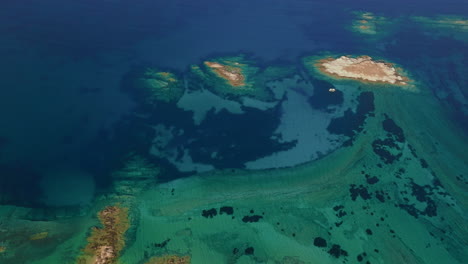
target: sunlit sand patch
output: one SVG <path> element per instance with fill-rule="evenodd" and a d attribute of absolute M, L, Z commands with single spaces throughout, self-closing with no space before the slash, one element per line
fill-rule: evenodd
<path fill-rule="evenodd" d="M 146 264 L 189 264 L 190 262 L 190 257 L 188 256 L 182 256 L 182 257 L 174 255 L 167 255 L 169 256 L 155 257 L 151 258 Z"/>
<path fill-rule="evenodd" d="M 374 61 L 371 57 L 367 56 L 352 57 L 346 56 L 342 56 L 336 59 L 334 58 L 326 58 L 318 61 L 317 66 L 320 71 L 333 77 L 353 79 L 376 83 L 385 83 L 399 85 L 407 85 L 409 80 L 408 78 L 400 74 L 397 69 L 393 64 L 382 61 Z"/>
<path fill-rule="evenodd" d="M 39 232 L 41 233 L 37 233 L 33 235 L 31 235 L 29 239 L 32 240 L 40 240 L 44 239 L 48 237 L 48 232 Z"/>
<path fill-rule="evenodd" d="M 84 254 L 78 258 L 77 263 L 80 264 L 111 264 L 116 262 L 123 247 L 124 249 L 125 243 L 124 235 L 130 226 L 128 218 L 128 209 L 116 206 L 108 206 L 98 213 L 98 217 L 103 227 L 102 228 L 94 227 L 91 234 L 88 238 L 88 243 L 84 250 Z"/>

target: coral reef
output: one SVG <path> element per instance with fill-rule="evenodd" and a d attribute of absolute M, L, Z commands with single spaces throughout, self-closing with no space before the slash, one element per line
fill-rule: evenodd
<path fill-rule="evenodd" d="M 102 225 L 101 229 L 95 226 L 92 230 L 91 234 L 88 238 L 88 243 L 83 251 L 83 255 L 78 258 L 77 263 L 82 264 L 109 264 L 116 263 L 118 257 L 125 245 L 125 232 L 129 229 L 130 225 L 128 217 L 128 208 L 123 208 L 117 205 L 112 206 L 108 206 L 98 213 L 99 220 Z"/>
<path fill-rule="evenodd" d="M 185 256 L 167 255 L 169 256 L 155 257 L 151 258 L 146 264 L 189 264 L 190 262 L 190 258 L 189 256 Z"/>

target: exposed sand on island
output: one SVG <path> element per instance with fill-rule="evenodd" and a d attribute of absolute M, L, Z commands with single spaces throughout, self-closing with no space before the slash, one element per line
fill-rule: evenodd
<path fill-rule="evenodd" d="M 238 68 L 230 66 L 223 65 L 219 63 L 206 61 L 205 65 L 211 68 L 216 73 L 221 77 L 225 79 L 233 86 L 245 86 L 245 81 L 244 83 L 245 78 L 242 74 L 240 68 Z"/>
<path fill-rule="evenodd" d="M 380 61 L 374 61 L 370 56 L 362 56 L 353 58 L 346 56 L 342 56 L 336 59 L 332 58 L 323 59 L 318 62 L 319 69 L 323 72 L 338 77 L 356 79 L 373 82 L 386 83 L 401 85 L 407 85 L 408 78 L 400 75 L 392 64 Z"/>

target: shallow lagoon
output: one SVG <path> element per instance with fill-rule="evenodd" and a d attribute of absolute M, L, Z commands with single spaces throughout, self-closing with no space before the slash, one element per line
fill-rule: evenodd
<path fill-rule="evenodd" d="M 296 1 L 291 4 L 256 2 L 236 5 L 227 2 L 208 9 L 207 3 L 191 4 L 151 2 L 128 6 L 124 0 L 90 5 L 85 2 L 72 4 L 61 11 L 35 12 L 35 5 L 7 4 L 7 10 L 28 16 L 2 24 L 4 42 L 1 85 L 12 89 L 2 89 L 0 148 L 1 160 L 0 263 L 77 263 L 94 229 L 107 231 L 97 214 L 112 205 L 128 208 L 129 227 L 119 239 L 126 245 L 113 256 L 117 263 L 165 263 L 162 257 L 177 256 L 180 262 L 208 263 L 462 263 L 466 256 L 466 191 L 468 180 L 466 145 L 466 67 L 467 45 L 459 28 L 442 25 L 453 30 L 453 35 L 440 35 L 440 27 L 432 28 L 425 18 L 442 11 L 460 16 L 461 9 L 435 3 L 423 9 L 395 16 L 393 7 L 369 6 L 368 10 L 339 3 L 321 4 Z M 189 68 L 209 59 L 246 53 L 260 69 L 276 66 L 288 67 L 291 73 L 266 80 L 261 84 L 272 92 L 273 100 L 250 96 L 235 98 L 221 95 L 198 79 L 194 84 Z M 411 91 L 400 87 L 364 84 L 355 81 L 332 79 L 307 71 L 301 60 L 306 55 L 318 56 L 324 52 L 335 55 L 364 54 L 387 59 L 400 65 L 415 81 L 417 89 Z M 164 102 L 148 108 L 124 86 L 129 73 L 142 66 L 174 71 L 183 83 L 184 95 L 176 102 Z M 373 38 L 351 30 L 359 11 L 372 12 L 392 23 L 376 26 Z M 71 18 L 84 12 L 90 16 L 90 24 L 78 23 Z M 125 13 L 129 24 L 111 22 L 111 16 Z M 325 10 L 343 14 L 332 21 Z M 63 22 L 51 27 L 53 18 Z M 103 36 L 98 32 L 112 28 Z M 38 20 L 34 27 L 28 21 Z"/>

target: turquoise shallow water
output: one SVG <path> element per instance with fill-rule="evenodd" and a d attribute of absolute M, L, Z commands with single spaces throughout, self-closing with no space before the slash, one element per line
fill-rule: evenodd
<path fill-rule="evenodd" d="M 192 263 L 463 263 L 467 256 L 466 205 L 468 177 L 467 136 L 468 38 L 467 6 L 455 1 L 448 3 L 430 2 L 422 6 L 416 1 L 401 3 L 373 4 L 366 1 L 354 2 L 265 1 L 235 2 L 129 1 L 98 1 L 8 2 L 0 12 L 0 218 L 0 263 L 167 263 L 166 256 L 186 257 Z M 308 69 L 303 60 L 306 56 L 339 56 L 343 55 L 367 55 L 399 65 L 414 82 L 411 87 L 367 84 L 362 82 L 331 79 Z M 88 240 L 107 229 L 97 214 L 112 205 L 128 209 L 128 216 L 116 220 L 130 225 L 111 240 L 122 241 L 122 247 L 112 244 L 116 252 L 111 260 L 99 262 L 85 250 Z M 215 61 L 244 69 L 246 86 L 234 89 L 207 69 L 205 61 Z M 172 73 L 181 92 L 165 102 L 141 87 L 157 89 L 173 81 L 144 75 L 147 70 Z"/>

